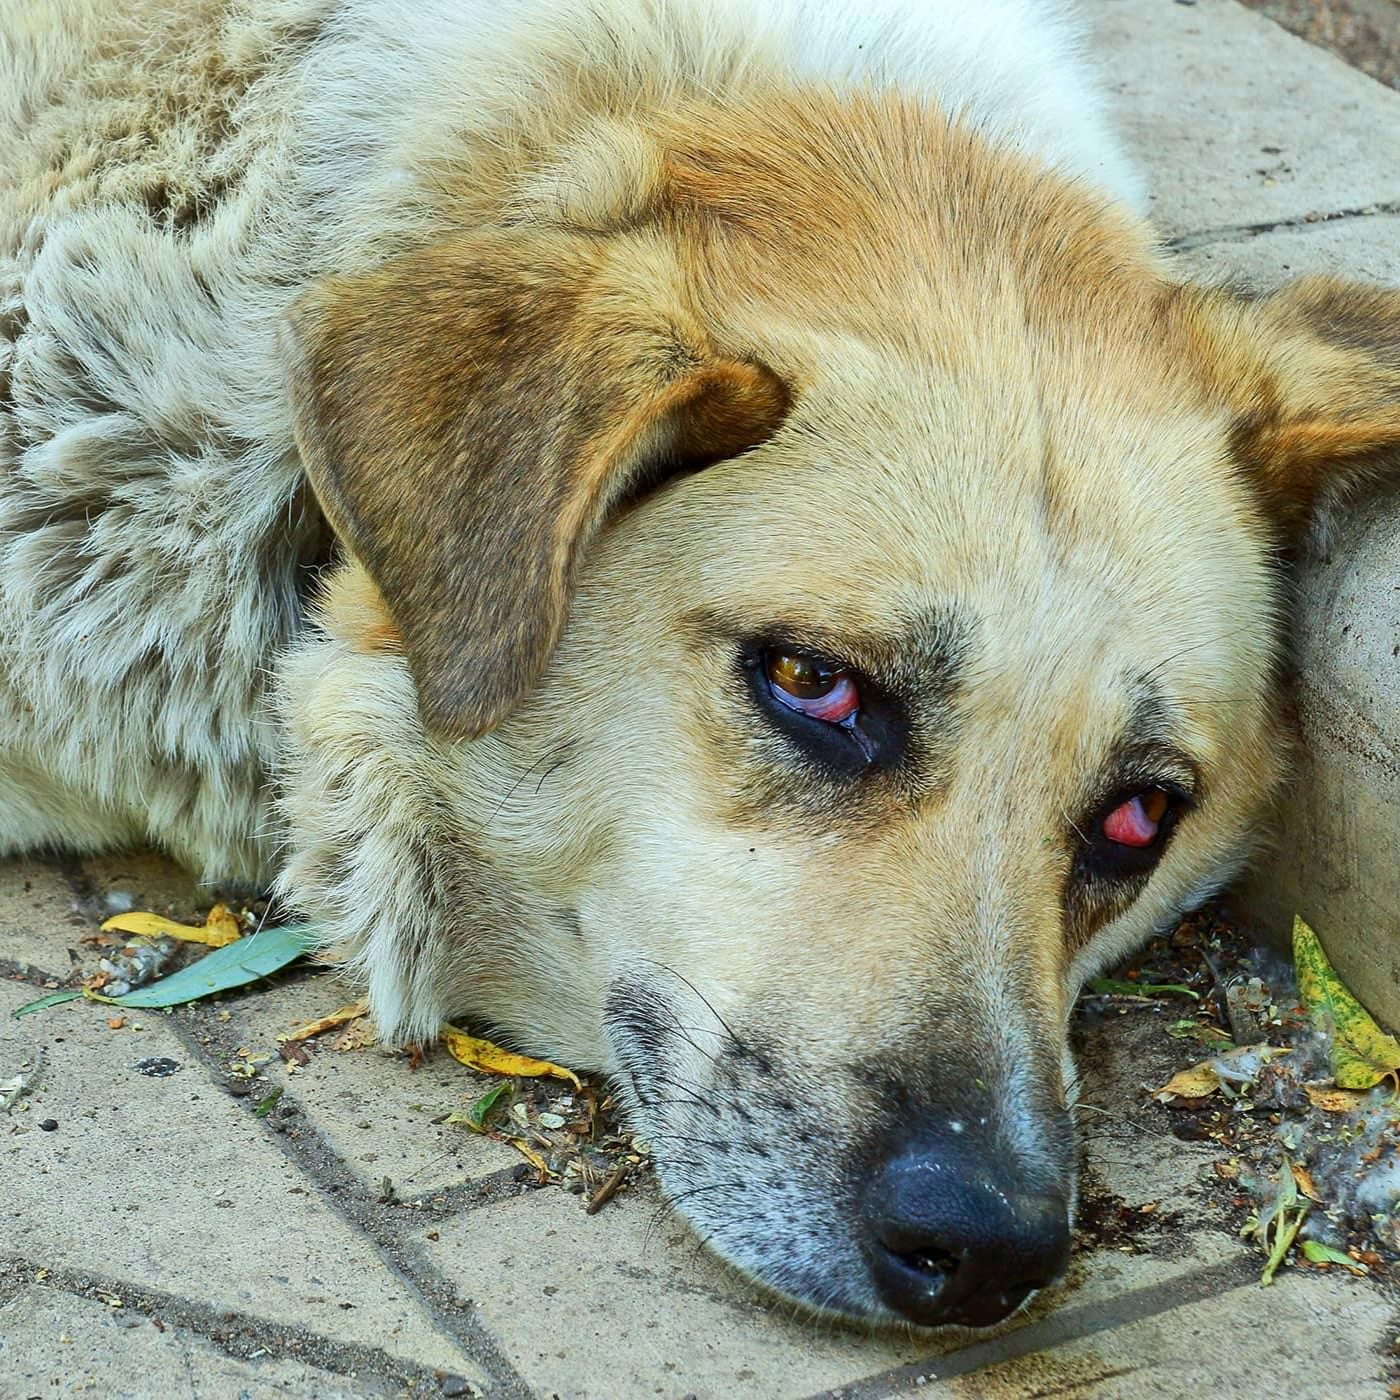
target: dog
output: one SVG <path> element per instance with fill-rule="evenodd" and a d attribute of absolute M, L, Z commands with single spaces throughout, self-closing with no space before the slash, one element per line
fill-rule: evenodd
<path fill-rule="evenodd" d="M 1072 17 L 1047 0 L 500 0 L 53 0 L 3 11 L 0 55 L 0 852 L 157 844 L 208 880 L 272 883 L 347 956 L 388 1042 L 431 1039 L 446 1016 L 470 1016 L 519 1048 L 611 1074 L 674 1202 L 715 1251 L 767 1287 L 828 1316 L 929 1326 L 995 1324 L 1062 1273 L 1068 1255 L 1075 1163 L 1067 1021 L 1078 984 L 1226 883 L 1247 857 L 1289 753 L 1278 701 L 1289 547 L 1322 502 L 1380 472 L 1400 437 L 1400 293 L 1314 277 L 1260 299 L 1178 282 L 1141 217 L 1142 188 L 1107 127 Z"/>

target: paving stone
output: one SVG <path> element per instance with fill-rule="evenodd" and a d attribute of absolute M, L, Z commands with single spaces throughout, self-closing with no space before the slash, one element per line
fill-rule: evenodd
<path fill-rule="evenodd" d="M 43 1267 L 84 1269 L 169 1293 L 193 1293 L 209 1305 L 308 1329 L 335 1340 L 375 1346 L 393 1355 L 479 1378 L 479 1371 L 441 1330 L 372 1246 L 321 1201 L 314 1186 L 266 1139 L 261 1124 L 213 1082 L 158 1013 L 143 1014 L 141 1033 L 108 1031 L 105 1008 L 75 1002 L 15 1023 L 6 1014 L 29 994 L 26 988 L 0 985 L 0 1059 L 7 1077 L 37 1045 L 44 1045 L 48 1063 L 37 1090 L 0 1130 L 5 1249 Z M 180 1067 L 162 1078 L 137 1071 L 134 1064 L 145 1059 L 167 1059 Z M 43 1120 L 57 1121 L 52 1132 L 38 1127 Z"/>
<path fill-rule="evenodd" d="M 206 1338 L 165 1322 L 161 1331 L 149 1319 L 122 1313 L 97 1301 L 63 1294 L 37 1285 L 0 1308 L 0 1394 L 15 1400 L 90 1392 L 110 1400 L 148 1400 L 152 1397 L 198 1396 L 198 1400 L 255 1400 L 284 1395 L 315 1396 L 319 1400 L 358 1400 L 401 1393 L 397 1383 L 370 1376 L 339 1376 L 302 1361 L 263 1357 L 245 1360 L 228 1356 Z"/>
<path fill-rule="evenodd" d="M 263 1073 L 285 1088 L 276 1113 L 292 1105 L 366 1185 L 377 1186 L 387 1175 L 400 1199 L 406 1200 L 472 1181 L 522 1161 L 514 1150 L 459 1125 L 433 1124 L 431 1119 L 465 1108 L 499 1081 L 467 1070 L 436 1045 L 414 1069 L 405 1057 L 374 1047 L 337 1053 L 332 1047 L 338 1033 L 331 1031 L 310 1048 L 310 1062 L 306 1067 L 271 1066 Z M 328 974 L 318 974 L 223 1000 L 220 1008 L 229 1012 L 228 1031 L 241 1046 L 256 1055 L 276 1053 L 276 1036 L 354 1000 L 355 991 Z"/>
<path fill-rule="evenodd" d="M 84 858 L 79 867 L 91 886 L 98 913 L 104 915 L 135 910 L 155 913 L 184 922 L 200 922 L 200 915 L 215 901 L 215 890 L 201 887 L 186 871 L 163 855 L 149 850 L 106 854 Z"/>
<path fill-rule="evenodd" d="M 1400 95 L 1229 0 L 1202 0 L 1189 6 L 1160 0 L 1102 0 L 1085 8 L 1095 25 L 1094 47 L 1114 95 L 1114 121 L 1149 177 L 1152 219 L 1166 235 L 1292 220 L 1313 211 L 1334 212 L 1400 200 Z"/>
<path fill-rule="evenodd" d="M 0 959 L 19 963 L 57 978 L 66 978 L 75 960 L 72 954 L 79 954 L 79 939 L 93 931 L 93 923 L 78 910 L 75 894 L 56 863 L 36 858 L 0 861 Z"/>
<path fill-rule="evenodd" d="M 1266 1295 L 1253 1283 L 1136 1321 L 1132 1321 L 942 1383 L 919 1388 L 919 1394 L 953 1394 L 983 1400 L 1023 1400 L 1028 1396 L 1091 1395 L 1097 1400 L 1141 1400 L 1145 1397 L 1227 1396 L 1234 1400 L 1341 1400 L 1381 1395 L 1387 1368 L 1380 1352 L 1390 1339 L 1392 1305 L 1372 1289 L 1353 1280 L 1312 1273 L 1307 1276 L 1282 1274 Z"/>
<path fill-rule="evenodd" d="M 1177 254 L 1176 261 L 1184 275 L 1210 282 L 1239 281 L 1256 288 L 1272 288 L 1292 278 L 1313 273 L 1326 273 L 1358 280 L 1400 286 L 1400 214 L 1374 214 L 1363 218 L 1315 224 L 1296 229 L 1278 230 L 1237 240 L 1214 241 Z"/>
<path fill-rule="evenodd" d="M 654 1190 L 633 1188 L 593 1216 L 586 1216 L 580 1199 L 546 1190 L 470 1213 L 442 1227 L 439 1251 L 454 1262 L 458 1288 L 473 1300 L 511 1363 L 538 1392 L 574 1399 L 625 1395 L 695 1396 L 797 1396 L 840 1385 L 911 1359 L 929 1348 L 907 1338 L 875 1337 L 794 1319 L 792 1307 L 761 1294 L 709 1255 L 689 1231 L 666 1215 Z"/>

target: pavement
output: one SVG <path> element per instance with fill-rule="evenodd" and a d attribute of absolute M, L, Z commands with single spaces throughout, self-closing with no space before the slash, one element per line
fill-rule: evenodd
<path fill-rule="evenodd" d="M 806 1321 L 729 1273 L 669 1216 L 644 1177 L 592 1215 L 577 1195 L 546 1185 L 512 1147 L 443 1120 L 490 1086 L 437 1048 L 418 1065 L 376 1048 L 317 1050 L 303 1067 L 274 1059 L 277 1034 L 350 998 L 326 970 L 291 972 L 258 989 L 109 1026 L 109 1009 L 82 1000 L 14 1021 L 7 1012 L 69 978 L 104 912 L 123 902 L 192 919 L 212 898 L 159 857 L 142 855 L 0 863 L 0 1084 L 26 1073 L 33 1084 L 0 1122 L 0 1400 L 92 1393 L 119 1397 L 405 1396 L 672 1397 L 1087 1396 L 1342 1397 L 1394 1394 L 1400 1297 L 1385 1278 L 1287 1266 L 1267 1291 L 1258 1282 L 1262 1256 L 1238 1237 L 1239 1213 L 1222 1200 L 1219 1149 L 1170 1133 L 1144 1091 L 1170 1072 L 1150 1018 L 1133 1011 L 1081 1020 L 1085 1224 L 1068 1281 L 1001 1332 L 960 1346 L 902 1333 L 873 1336 Z M 1311 269 L 1400 281 L 1400 95 L 1229 0 L 1089 0 L 1127 134 L 1156 184 L 1155 219 L 1192 273 L 1265 285 Z"/>

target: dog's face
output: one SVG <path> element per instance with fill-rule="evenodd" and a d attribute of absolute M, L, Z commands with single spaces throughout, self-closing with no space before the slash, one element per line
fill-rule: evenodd
<path fill-rule="evenodd" d="M 328 513 L 358 561 L 333 587 L 326 613 L 349 670 L 325 669 L 304 742 L 347 750 L 347 733 L 420 748 L 412 778 L 432 791 L 436 843 L 415 836 L 433 886 L 470 905 L 413 915 L 473 923 L 365 950 L 377 1011 L 391 1033 L 430 1032 L 443 1013 L 474 1010 L 535 1051 L 612 1071 L 679 1207 L 720 1254 L 803 1303 L 863 1318 L 980 1325 L 999 1320 L 1064 1268 L 1074 1183 L 1065 1023 L 1077 983 L 1232 873 L 1281 762 L 1275 715 L 1276 550 L 1339 463 L 1369 463 L 1400 434 L 1400 298 L 1316 284 L 1257 307 L 1167 285 L 1132 224 L 918 113 L 830 104 L 787 113 L 788 144 L 756 155 L 752 131 L 711 118 L 649 139 L 594 143 L 586 209 L 463 240 L 317 298 L 302 314 L 295 386 L 300 444 Z M 349 699 L 371 667 L 392 676 L 381 700 Z M 439 736 L 417 738 L 414 703 Z"/>

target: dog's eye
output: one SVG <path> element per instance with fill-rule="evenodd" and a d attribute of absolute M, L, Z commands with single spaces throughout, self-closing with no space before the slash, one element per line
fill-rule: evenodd
<path fill-rule="evenodd" d="M 848 724 L 860 709 L 859 687 L 849 672 L 829 665 L 807 653 L 774 649 L 764 655 L 764 671 L 775 699 L 789 709 L 832 724 Z"/>
<path fill-rule="evenodd" d="M 1149 848 L 1157 842 L 1170 805 L 1169 795 L 1161 789 L 1154 788 L 1134 795 L 1111 810 L 1104 818 L 1102 824 L 1102 835 L 1114 845 L 1137 849 Z"/>

